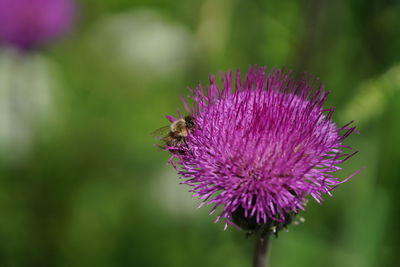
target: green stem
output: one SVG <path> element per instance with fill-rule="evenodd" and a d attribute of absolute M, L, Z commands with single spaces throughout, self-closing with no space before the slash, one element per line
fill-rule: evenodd
<path fill-rule="evenodd" d="M 267 267 L 267 263 L 268 245 L 270 234 L 269 230 L 265 233 L 261 232 L 262 233 L 257 234 L 256 239 L 255 251 L 253 261 L 253 267 Z"/>

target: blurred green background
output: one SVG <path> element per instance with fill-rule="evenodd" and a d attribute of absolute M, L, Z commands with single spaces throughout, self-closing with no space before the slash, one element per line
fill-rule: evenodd
<path fill-rule="evenodd" d="M 354 119 L 361 134 L 352 136 L 345 142 L 361 152 L 346 163 L 339 177 L 345 177 L 365 166 L 364 171 L 336 190 L 332 198 L 328 197 L 322 206 L 311 201 L 302 215 L 307 221 L 299 226 L 292 226 L 271 242 L 270 261 L 272 267 L 287 266 L 349 266 L 354 267 L 397 266 L 400 247 L 399 207 L 400 169 L 400 1 L 358 0 L 265 1 L 223 0 L 186 1 L 182 0 L 88 0 L 79 2 L 79 18 L 73 31 L 61 41 L 42 51 L 22 56 L 3 46 L 0 53 L 0 266 L 238 266 L 251 266 L 253 240 L 233 228 L 223 231 L 223 223 L 212 224 L 215 216 L 207 216 L 209 208 L 196 209 L 199 201 L 191 197 L 186 186 L 180 184 L 172 167 L 165 165 L 169 156 L 153 147 L 152 131 L 169 123 L 163 116 L 182 108 L 179 95 L 188 95 L 187 87 L 193 87 L 200 81 L 208 82 L 208 74 L 238 68 L 244 73 L 250 64 L 282 67 L 312 73 L 321 78 L 330 94 L 328 104 L 336 107 L 334 120 L 340 125 Z"/>

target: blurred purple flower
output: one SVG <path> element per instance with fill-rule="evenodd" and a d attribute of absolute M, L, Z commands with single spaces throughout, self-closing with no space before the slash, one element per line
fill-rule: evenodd
<path fill-rule="evenodd" d="M 170 161 L 184 180 L 182 183 L 193 187 L 190 191 L 203 200 L 202 204 L 214 204 L 210 215 L 219 207 L 223 207 L 216 221 L 224 217 L 226 225 L 235 224 L 246 230 L 254 230 L 266 225 L 269 230 L 278 230 L 290 223 L 293 216 L 303 209 L 306 202 L 306 196 L 311 195 L 319 204 L 322 200 L 322 194 L 331 195 L 331 191 L 357 173 L 343 180 L 336 178 L 334 174 L 341 169 L 338 165 L 356 153 L 344 153 L 343 149 L 352 150 L 341 142 L 354 131 L 356 127 L 350 127 L 351 122 L 339 128 L 330 120 L 334 109 L 323 109 L 327 94 L 318 80 L 303 76 L 296 80 L 282 70 L 272 70 L 270 74 L 266 74 L 266 68 L 250 68 L 243 84 L 238 71 L 234 89 L 231 84 L 231 72 L 224 75 L 222 89 L 218 88 L 212 75 L 208 88 L 204 91 L 200 84 L 193 92 L 194 107 L 191 111 L 185 99 L 184 104 L 186 111 L 194 117 L 195 127 L 178 147 L 167 147 L 172 156 Z M 173 122 L 172 116 L 166 116 Z"/>
<path fill-rule="evenodd" d="M 72 0 L 0 0 L 0 41 L 8 44 L 23 50 L 30 50 L 41 46 L 58 37 L 67 31 L 71 25 L 74 17 L 75 6 Z"/>

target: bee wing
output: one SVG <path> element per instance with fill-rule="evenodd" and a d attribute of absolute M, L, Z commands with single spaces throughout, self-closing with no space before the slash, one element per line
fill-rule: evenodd
<path fill-rule="evenodd" d="M 152 136 L 157 139 L 160 140 L 162 140 L 167 134 L 168 136 L 168 134 L 170 130 L 170 126 L 169 125 L 167 126 L 162 127 L 158 129 L 157 129 L 151 133 L 151 137 Z"/>

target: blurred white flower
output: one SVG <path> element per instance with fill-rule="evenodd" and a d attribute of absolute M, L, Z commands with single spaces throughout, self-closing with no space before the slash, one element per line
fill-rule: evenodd
<path fill-rule="evenodd" d="M 154 79 L 154 77 L 167 76 L 183 70 L 189 61 L 191 36 L 188 30 L 181 24 L 163 18 L 160 14 L 155 11 L 149 10 L 133 10 L 127 12 L 107 17 L 95 24 L 93 34 L 89 39 L 90 44 L 95 53 L 106 58 L 109 64 L 114 64 L 124 69 L 129 73 L 144 78 Z"/>
<path fill-rule="evenodd" d="M 22 54 L 10 49 L 0 50 L 0 155 L 3 159 L 10 160 L 16 160 L 26 155 L 32 145 L 36 131 L 46 122 L 56 114 L 54 100 L 54 90 L 55 81 L 51 71 L 52 67 L 50 63 L 43 57 L 37 54 Z"/>

